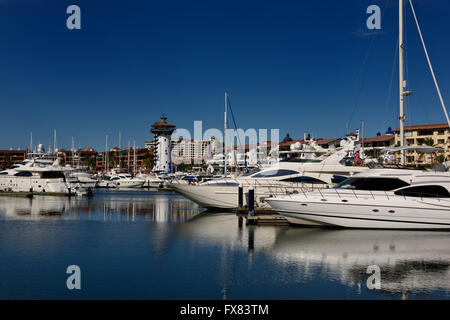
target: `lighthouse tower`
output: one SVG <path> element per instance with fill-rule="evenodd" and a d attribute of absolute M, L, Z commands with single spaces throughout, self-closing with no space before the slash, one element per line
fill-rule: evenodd
<path fill-rule="evenodd" d="M 154 152 L 155 152 L 154 157 L 155 160 L 153 170 L 155 172 L 166 172 L 170 170 L 171 160 L 171 136 L 174 131 L 176 126 L 167 123 L 167 119 L 163 114 L 159 121 L 154 123 L 151 127 L 151 131 L 154 135 L 154 141 L 155 145 Z"/>

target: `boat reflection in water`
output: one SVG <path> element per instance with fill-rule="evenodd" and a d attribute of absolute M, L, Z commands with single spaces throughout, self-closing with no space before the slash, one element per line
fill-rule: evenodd
<path fill-rule="evenodd" d="M 0 197 L 0 217 L 7 219 L 47 219 L 50 217 L 54 219 L 75 220 L 131 221 L 149 220 L 156 222 L 182 222 L 192 218 L 203 210 L 197 205 L 186 199 L 181 196 L 171 193 L 160 193 L 145 191 L 140 192 L 114 191 L 100 191 L 92 198 L 76 197 L 34 196 L 33 198 L 15 197 Z"/>
<path fill-rule="evenodd" d="M 306 279 L 319 274 L 325 274 L 328 280 L 334 280 L 354 288 L 360 292 L 367 289 L 367 280 L 373 272 L 367 273 L 367 266 L 377 265 L 381 272 L 381 289 L 372 291 L 383 293 L 401 294 L 403 298 L 407 298 L 409 294 L 427 294 L 431 292 L 441 291 L 446 292 L 450 289 L 450 255 L 449 232 L 423 231 L 399 231 L 339 230 L 322 230 L 314 228 L 289 228 L 280 233 L 270 251 L 271 256 L 275 257 L 284 265 L 294 265 L 299 277 Z"/>
<path fill-rule="evenodd" d="M 8 219 L 39 219 L 45 216 L 47 217 L 52 216 L 58 217 L 64 213 L 66 209 L 71 208 L 75 203 L 72 198 L 56 196 L 34 196 L 33 198 L 17 197 L 0 197 L 0 215 Z"/>
<path fill-rule="evenodd" d="M 0 256 L 11 263 L 0 265 L 0 271 L 18 275 L 5 284 L 6 291 L 0 290 L 0 297 L 65 297 L 69 293 L 58 284 L 54 284 L 54 291 L 48 294 L 42 288 L 54 279 L 53 271 L 43 276 L 39 273 L 29 274 L 29 265 L 43 263 L 42 267 L 61 268 L 57 261 L 82 261 L 87 268 L 103 270 L 101 278 L 89 280 L 101 287 L 106 286 L 104 290 L 83 289 L 84 298 L 174 298 L 271 299 L 414 298 L 447 298 L 450 287 L 450 249 L 448 232 L 321 229 L 283 226 L 251 226 L 233 213 L 207 213 L 196 204 L 175 193 L 133 190 L 96 191 L 93 198 L 37 196 L 31 199 L 25 198 L 0 197 L 0 233 L 2 237 Z M 367 273 L 367 267 L 377 265 L 381 271 L 381 289 L 367 289 L 367 280 L 372 275 Z M 37 284 L 28 295 L 29 281 L 21 282 L 16 279 L 26 274 L 23 279 L 33 279 Z M 22 259 L 17 259 L 17 252 L 23 253 Z M 109 269 L 110 265 L 121 266 Z M 38 220 L 37 224 L 28 220 Z"/>

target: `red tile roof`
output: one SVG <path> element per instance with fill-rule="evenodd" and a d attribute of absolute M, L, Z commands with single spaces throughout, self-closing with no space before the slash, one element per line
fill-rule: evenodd
<path fill-rule="evenodd" d="M 393 135 L 380 135 L 380 136 L 365 138 L 363 139 L 364 143 L 377 142 L 383 142 L 393 140 L 395 139 L 395 136 Z"/>
<path fill-rule="evenodd" d="M 423 125 L 419 125 L 405 126 L 405 130 L 418 130 L 443 129 L 448 129 L 449 127 L 450 126 L 446 123 L 442 124 L 435 124 Z M 401 130 L 398 128 L 394 130 L 394 132 L 398 132 Z"/>

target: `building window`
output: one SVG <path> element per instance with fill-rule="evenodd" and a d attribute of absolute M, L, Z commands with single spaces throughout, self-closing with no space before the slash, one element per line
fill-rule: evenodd
<path fill-rule="evenodd" d="M 433 135 L 434 133 L 434 131 L 432 130 L 419 130 L 417 134 L 417 135 L 421 136 L 428 135 Z"/>
<path fill-rule="evenodd" d="M 445 133 L 444 132 L 446 131 L 442 130 L 438 130 L 438 135 L 444 135 Z"/>
<path fill-rule="evenodd" d="M 444 144 L 445 142 L 445 140 L 443 139 L 438 139 L 437 143 L 440 144 Z"/>

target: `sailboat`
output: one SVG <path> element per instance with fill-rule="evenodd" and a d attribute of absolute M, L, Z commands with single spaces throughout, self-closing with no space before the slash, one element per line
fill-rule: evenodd
<path fill-rule="evenodd" d="M 291 223 L 305 225 L 313 223 L 323 226 L 335 226 L 351 228 L 388 229 L 450 229 L 450 172 L 443 170 L 420 170 L 384 168 L 380 169 L 372 169 L 364 173 L 357 174 L 342 182 L 333 189 L 266 199 L 270 206 L 288 219 Z M 403 111 L 404 97 L 411 93 L 405 90 L 404 69 L 403 15 L 404 1 L 399 0 L 399 67 L 400 135 L 401 145 L 398 149 L 402 153 L 400 162 L 405 163 L 404 123 L 405 119 Z M 450 127 L 450 122 L 440 90 L 435 77 L 412 2 L 409 0 L 430 69 L 445 115 Z"/>

